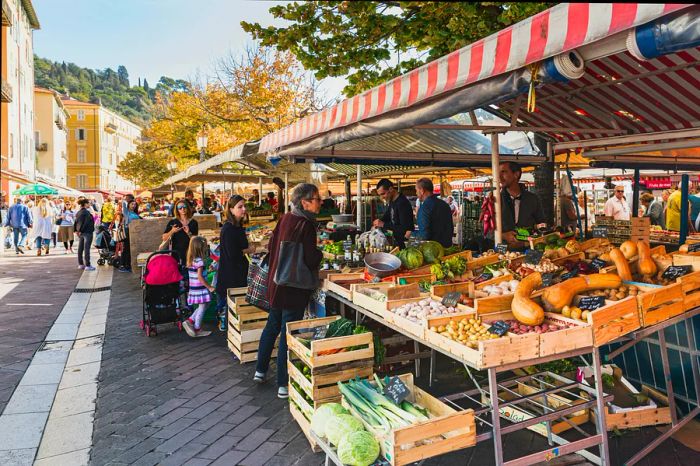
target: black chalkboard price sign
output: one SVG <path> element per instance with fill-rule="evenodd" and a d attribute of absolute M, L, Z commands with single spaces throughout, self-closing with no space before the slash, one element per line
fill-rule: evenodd
<path fill-rule="evenodd" d="M 510 325 L 504 321 L 499 320 L 492 323 L 490 327 L 488 328 L 488 332 L 495 334 L 499 336 L 503 336 L 510 328 Z"/>
<path fill-rule="evenodd" d="M 605 297 L 601 296 L 582 296 L 579 302 L 578 307 L 583 310 L 594 310 L 605 306 Z"/>
<path fill-rule="evenodd" d="M 607 266 L 607 262 L 601 259 L 597 258 L 595 259 L 593 259 L 591 263 L 591 267 L 592 267 L 599 270 Z"/>
<path fill-rule="evenodd" d="M 442 299 L 442 304 L 448 307 L 453 307 L 457 305 L 461 298 L 461 293 L 457 292 L 450 292 L 446 294 L 445 294 Z"/>
<path fill-rule="evenodd" d="M 311 340 L 317 340 L 324 339 L 326 336 L 328 329 L 328 325 L 324 325 L 315 328 L 314 333 L 312 336 Z"/>
<path fill-rule="evenodd" d="M 694 252 L 700 252 L 700 242 L 696 243 L 690 244 L 688 246 L 688 251 L 689 253 Z"/>
<path fill-rule="evenodd" d="M 594 238 L 607 238 L 608 236 L 608 227 L 606 226 L 593 226 L 591 230 L 591 236 Z"/>
<path fill-rule="evenodd" d="M 543 251 L 540 251 L 535 249 L 531 249 L 526 252 L 525 262 L 529 264 L 535 265 L 539 264 L 543 256 Z"/>
<path fill-rule="evenodd" d="M 502 243 L 495 246 L 495 251 L 500 254 L 505 254 L 508 250 L 508 245 L 504 243 Z"/>
<path fill-rule="evenodd" d="M 554 274 L 552 273 L 543 273 L 541 274 L 542 282 L 542 286 L 544 287 L 548 287 L 552 285 L 553 283 L 554 278 Z"/>
<path fill-rule="evenodd" d="M 400 404 L 403 400 L 407 398 L 411 391 L 408 388 L 400 378 L 394 376 L 390 378 L 388 383 L 384 389 L 384 395 L 396 404 Z"/>
<path fill-rule="evenodd" d="M 574 268 L 572 270 L 562 274 L 561 276 L 561 280 L 564 281 L 577 276 L 578 274 L 578 269 Z"/>
<path fill-rule="evenodd" d="M 679 266 L 670 266 L 663 272 L 662 277 L 663 278 L 671 280 L 681 277 L 692 272 L 693 269 L 691 265 L 683 265 Z"/>

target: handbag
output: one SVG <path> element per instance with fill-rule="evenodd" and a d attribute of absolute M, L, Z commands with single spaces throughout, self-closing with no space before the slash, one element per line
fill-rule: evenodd
<path fill-rule="evenodd" d="M 170 248 L 170 238 L 169 238 L 164 241 L 158 246 L 157 251 L 162 251 L 171 249 Z"/>
<path fill-rule="evenodd" d="M 124 226 L 125 225 L 119 225 L 115 231 L 114 236 L 114 240 L 117 242 L 121 242 L 125 240 L 126 238 L 126 232 Z"/>
<path fill-rule="evenodd" d="M 281 241 L 278 253 L 278 258 L 277 267 L 273 279 L 278 286 L 284 286 L 308 290 L 313 290 L 319 287 L 319 283 L 318 274 L 311 271 L 306 264 L 304 260 L 304 247 L 303 243 L 292 241 Z M 292 238 L 298 238 L 295 234 L 303 222 L 299 222 L 292 234 Z"/>
<path fill-rule="evenodd" d="M 259 262 L 250 262 L 247 280 L 248 284 L 245 299 L 247 303 L 269 312 L 270 306 L 267 290 L 267 286 L 269 274 L 268 254 Z"/>

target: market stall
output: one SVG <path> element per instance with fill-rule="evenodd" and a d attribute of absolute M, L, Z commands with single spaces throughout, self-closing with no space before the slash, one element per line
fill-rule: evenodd
<path fill-rule="evenodd" d="M 622 9 L 605 4 L 562 4 L 514 26 L 263 138 L 257 158 L 321 164 L 383 162 L 428 166 L 489 167 L 495 174 L 502 159 L 546 167 L 558 153 L 585 148 L 584 157 L 594 167 L 664 168 L 698 170 L 698 159 L 677 153 L 662 157 L 645 153 L 700 147 L 695 72 L 699 58 L 698 6 L 629 4 Z M 674 263 L 695 257 L 650 248 L 644 239 L 621 241 L 620 249 L 597 238 L 590 243 L 527 231 L 528 251 L 525 257 L 507 256 L 514 252 L 501 249 L 500 200 L 496 195 L 496 257 L 465 257 L 433 263 L 415 279 L 432 298 L 407 285 L 349 283 L 348 292 L 325 291 L 345 308 L 404 335 L 467 366 L 488 371 L 488 388 L 442 400 L 466 412 L 461 402 L 474 403 L 472 422 L 465 418 L 460 426 L 472 432 L 471 442 L 493 438 L 496 464 L 531 464 L 575 450 L 597 464 L 611 464 L 606 433 L 617 412 L 610 411 L 613 401 L 603 386 L 603 353 L 616 361 L 642 339 L 656 334 L 664 378 L 655 387 L 666 392 L 671 428 L 628 461 L 633 464 L 700 413 L 697 337 L 669 349 L 664 340 L 664 330 L 680 325 L 692 330 L 691 319 L 697 320 L 697 270 Z M 502 381 L 498 374 L 503 371 L 588 353 L 592 378 L 585 391 L 582 379 L 558 379 L 549 392 L 541 378 Z M 561 445 L 505 462 L 503 456 L 502 435 L 545 421 L 547 439 Z M 398 465 L 396 444 L 414 444 L 411 459 L 428 457 L 431 443 L 414 430 L 391 429 L 389 435 L 377 435 L 385 458 Z M 683 374 L 695 382 L 696 393 L 685 393 L 685 418 L 678 417 L 667 350 L 689 355 L 690 367 Z M 554 435 L 552 423 L 587 410 L 598 430 L 571 442 Z M 517 282 L 514 293 L 510 282 L 490 283 L 477 290 L 484 268 L 504 260 L 518 266 L 510 273 Z M 501 143 L 515 133 L 539 136 L 540 144 L 528 151 L 513 150 Z M 459 277 L 451 301 L 436 294 L 436 275 Z M 342 462 L 341 448 L 336 441 L 305 429 L 310 439 Z M 681 213 L 680 245 L 687 241 L 686 212 Z M 312 349 L 333 348 L 333 342 L 311 340 Z M 474 132 L 483 133 L 488 142 L 470 146 Z M 566 390 L 588 392 L 583 400 L 567 398 Z M 535 392 L 520 393 L 518 383 L 538 385 Z M 688 177 L 682 175 L 682 206 L 686 204 Z M 369 425 L 372 414 L 349 410 Z M 411 253 L 402 266 L 414 269 L 416 253 Z M 518 411 L 521 422 L 500 419 Z M 429 431 L 449 439 L 450 430 Z M 587 448 L 599 445 L 597 459 Z M 506 272 L 491 268 L 492 279 Z M 482 112 L 499 117 L 496 124 Z M 390 141 L 411 141 L 392 147 Z M 312 409 L 321 402 L 310 398 Z M 631 369 L 621 360 L 623 373 Z M 431 454 L 445 453 L 436 447 Z"/>

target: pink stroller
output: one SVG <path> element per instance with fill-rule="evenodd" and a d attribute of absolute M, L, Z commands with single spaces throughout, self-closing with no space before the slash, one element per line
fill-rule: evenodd
<path fill-rule="evenodd" d="M 182 316 L 180 308 L 180 284 L 182 277 L 179 265 L 178 254 L 174 251 L 166 250 L 152 253 L 148 258 L 142 279 L 143 297 L 143 317 L 139 325 L 145 332 L 147 336 L 157 335 L 157 325 L 172 322 L 182 331 Z"/>

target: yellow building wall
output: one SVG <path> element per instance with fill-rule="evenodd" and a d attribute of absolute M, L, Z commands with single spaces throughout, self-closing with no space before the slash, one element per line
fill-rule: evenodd
<path fill-rule="evenodd" d="M 69 116 L 67 123 L 68 132 L 67 147 L 68 158 L 67 179 L 68 186 L 77 189 L 101 189 L 99 181 L 101 169 L 99 157 L 101 140 L 100 108 L 95 105 L 73 105 L 68 101 L 63 101 Z M 85 140 L 79 142 L 77 133 L 79 129 L 85 129 Z M 79 161 L 79 149 L 85 150 L 85 161 Z M 84 111 L 85 115 L 84 120 L 78 120 L 78 110 Z M 85 175 L 85 186 L 79 183 L 80 175 Z"/>

